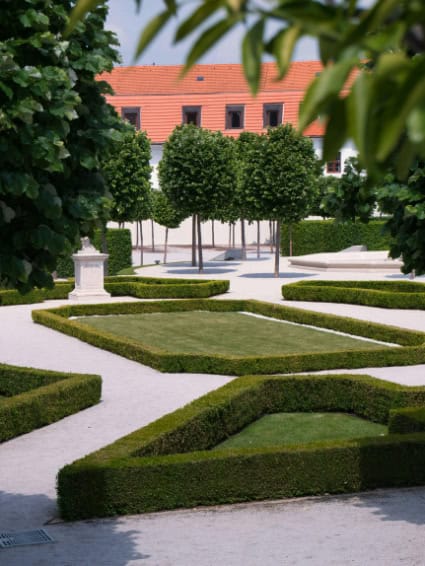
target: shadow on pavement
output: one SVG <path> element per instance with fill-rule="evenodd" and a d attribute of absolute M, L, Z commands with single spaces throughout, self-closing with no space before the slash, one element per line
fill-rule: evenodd
<path fill-rule="evenodd" d="M 313 273 L 308 273 L 280 272 L 279 277 L 275 279 L 289 279 L 300 278 L 311 277 L 317 275 L 316 273 L 312 274 Z M 249 274 L 242 274 L 238 277 L 249 278 L 274 278 L 274 273 L 251 273 Z"/>
<path fill-rule="evenodd" d="M 357 495 L 358 501 L 354 505 L 357 507 L 369 509 L 373 514 L 385 521 L 390 521 L 405 522 L 418 525 L 425 525 L 425 488 L 421 487 L 415 488 L 402 488 L 395 490 L 380 490 L 373 492 Z"/>
<path fill-rule="evenodd" d="M 197 267 L 181 269 L 167 269 L 167 273 L 174 274 L 182 274 L 195 275 L 199 275 L 199 271 Z M 217 274 L 228 273 L 236 271 L 235 269 L 227 269 L 217 268 L 206 266 L 204 266 L 204 270 L 202 275 Z"/>
<path fill-rule="evenodd" d="M 9 566 L 19 566 L 35 564 L 45 564 L 74 566 L 79 565 L 93 565 L 124 566 L 135 563 L 140 564 L 151 556 L 138 551 L 138 546 L 149 545 L 149 540 L 144 540 L 143 533 L 136 530 L 126 530 L 120 519 L 101 519 L 93 521 L 42 523 L 41 516 L 47 517 L 45 512 L 37 513 L 38 509 L 42 511 L 48 506 L 56 509 L 55 502 L 44 495 L 28 495 L 0 492 L 1 509 L 0 533 L 12 533 L 44 529 L 55 542 L 52 543 L 0 548 L 0 563 Z"/>

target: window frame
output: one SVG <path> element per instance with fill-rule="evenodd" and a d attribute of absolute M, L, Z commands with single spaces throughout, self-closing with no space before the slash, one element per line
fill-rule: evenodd
<path fill-rule="evenodd" d="M 283 103 L 263 103 L 263 128 L 277 127 L 283 123 Z M 276 126 L 273 126 L 268 123 L 267 122 L 268 113 L 275 110 L 278 114 L 278 118 Z"/>
<path fill-rule="evenodd" d="M 122 107 L 121 110 L 121 116 L 123 120 L 125 120 L 135 127 L 136 131 L 141 129 L 141 107 L 136 107 L 130 106 L 132 107 Z M 132 122 L 126 118 L 126 113 L 136 114 L 136 124 L 132 124 Z"/>
<path fill-rule="evenodd" d="M 245 125 L 245 104 L 227 104 L 225 110 L 225 130 L 240 130 L 244 129 Z M 232 123 L 231 113 L 235 113 L 238 112 L 241 114 L 240 119 L 240 125 L 236 127 L 231 125 Z"/>
<path fill-rule="evenodd" d="M 326 173 L 329 174 L 340 174 L 342 171 L 342 160 L 341 151 L 339 151 L 334 159 L 327 162 L 326 163 Z"/>
<path fill-rule="evenodd" d="M 202 106 L 200 105 L 190 105 L 188 106 L 182 106 L 182 124 L 193 124 L 193 122 L 189 122 L 185 121 L 185 115 L 189 113 L 197 113 L 197 123 L 195 124 L 197 127 L 201 127 L 202 113 Z"/>

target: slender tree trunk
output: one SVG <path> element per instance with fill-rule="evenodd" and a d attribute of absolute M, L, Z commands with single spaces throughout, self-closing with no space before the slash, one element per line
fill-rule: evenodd
<path fill-rule="evenodd" d="M 235 224 L 233 221 L 232 226 L 232 247 L 235 248 Z"/>
<path fill-rule="evenodd" d="M 214 224 L 214 220 L 211 220 L 212 234 L 212 247 L 215 248 L 215 235 Z"/>
<path fill-rule="evenodd" d="M 168 238 L 168 231 L 169 231 L 168 227 L 166 227 L 165 232 L 164 253 L 164 257 L 163 262 L 165 265 L 167 260 Z"/>
<path fill-rule="evenodd" d="M 196 216 L 195 213 L 192 217 L 192 266 L 196 266 L 197 265 L 196 254 Z"/>
<path fill-rule="evenodd" d="M 202 246 L 201 225 L 201 220 L 199 215 L 197 215 L 197 227 L 198 245 L 199 265 L 199 273 L 203 273 L 203 259 Z"/>
<path fill-rule="evenodd" d="M 143 243 L 144 245 L 143 238 L 143 233 L 142 220 L 139 221 L 140 239 L 140 265 L 143 265 L 144 258 L 143 257 Z"/>
<path fill-rule="evenodd" d="M 231 239 L 232 229 L 232 225 L 230 221 L 229 223 L 229 232 L 228 247 L 231 248 Z"/>
<path fill-rule="evenodd" d="M 242 256 L 242 260 L 246 260 L 247 259 L 246 248 L 246 242 L 245 227 L 245 223 L 244 219 L 241 219 L 241 238 Z"/>
<path fill-rule="evenodd" d="M 154 230 L 154 222 L 152 218 L 151 220 L 151 238 L 152 252 L 155 252 L 155 247 Z"/>
<path fill-rule="evenodd" d="M 270 245 L 270 252 L 273 253 L 273 231 L 272 222 L 273 221 L 269 220 L 269 231 L 270 235 L 269 239 Z"/>
<path fill-rule="evenodd" d="M 290 224 L 288 228 L 289 234 L 289 256 L 292 257 L 293 253 L 293 237 L 292 228 L 292 224 Z"/>
<path fill-rule="evenodd" d="M 139 234 L 138 223 L 136 220 L 136 236 L 135 249 L 137 250 L 139 243 Z"/>
<path fill-rule="evenodd" d="M 257 220 L 257 258 L 260 258 L 260 225 L 260 221 Z"/>
<path fill-rule="evenodd" d="M 279 273 L 280 251 L 280 222 L 278 221 L 276 222 L 275 239 L 275 260 L 274 275 L 275 277 L 279 277 Z"/>

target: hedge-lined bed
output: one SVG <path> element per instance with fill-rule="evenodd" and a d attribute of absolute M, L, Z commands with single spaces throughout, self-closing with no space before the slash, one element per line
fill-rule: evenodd
<path fill-rule="evenodd" d="M 105 288 L 113 296 L 130 296 L 138 298 L 203 298 L 227 292 L 229 288 L 229 280 L 204 280 L 139 277 L 135 276 L 116 276 L 114 277 L 105 277 Z M 72 278 L 66 282 L 57 282 L 53 289 L 36 289 L 24 295 L 15 290 L 8 290 L 0 289 L 0 306 L 35 303 L 51 299 L 66 299 L 75 286 Z"/>
<path fill-rule="evenodd" d="M 86 374 L 75 374 L 58 372 L 28 368 L 24 368 L 0 364 L 0 442 L 10 439 L 38 428 L 52 423 L 93 405 L 99 402 L 101 393 L 101 376 Z"/>
<path fill-rule="evenodd" d="M 404 427 L 405 434 L 392 434 L 358 440 L 318 442 L 286 448 L 276 447 L 258 449 L 211 450 L 224 440 L 265 414 L 281 412 L 319 412 L 331 411 L 346 412 L 381 423 L 391 423 L 405 407 L 423 407 L 425 403 L 425 387 L 406 387 L 365 376 L 343 375 L 303 376 L 255 376 L 240 378 L 98 451 L 61 469 L 58 476 L 58 501 L 62 517 L 69 520 L 147 512 L 177 508 L 328 493 L 352 492 L 379 487 L 417 485 L 425 483 L 425 433 L 411 433 L 409 427 Z"/>
<path fill-rule="evenodd" d="M 425 284 L 409 281 L 332 281 L 314 280 L 312 281 L 304 281 L 282 286 L 282 294 L 285 299 L 291 300 L 325 302 L 344 303 L 400 309 L 425 309 Z"/>
<path fill-rule="evenodd" d="M 222 300 L 193 299 L 191 300 L 75 305 L 46 310 L 35 310 L 32 314 L 34 321 L 73 336 L 94 345 L 165 372 L 215 373 L 229 375 L 288 373 L 344 368 L 378 367 L 396 365 L 412 365 L 425 362 L 425 333 L 407 330 L 379 324 L 292 308 L 253 300 Z M 119 337 L 111 333 L 95 329 L 70 318 L 74 317 L 98 315 L 193 311 L 194 310 L 221 312 L 247 312 L 287 321 L 340 331 L 348 334 L 397 344 L 402 347 L 384 348 L 377 344 L 376 349 L 292 354 L 276 356 L 252 356 L 170 353 L 165 349 L 156 348 L 128 338 Z"/>

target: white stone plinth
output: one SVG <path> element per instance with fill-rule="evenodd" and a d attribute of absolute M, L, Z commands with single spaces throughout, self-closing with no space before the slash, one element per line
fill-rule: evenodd
<path fill-rule="evenodd" d="M 69 300 L 95 299 L 109 298 L 111 294 L 104 290 L 104 264 L 109 255 L 101 253 L 93 247 L 88 238 L 82 238 L 82 249 L 72 256 L 74 262 L 75 278 L 75 288 L 68 296 Z"/>

